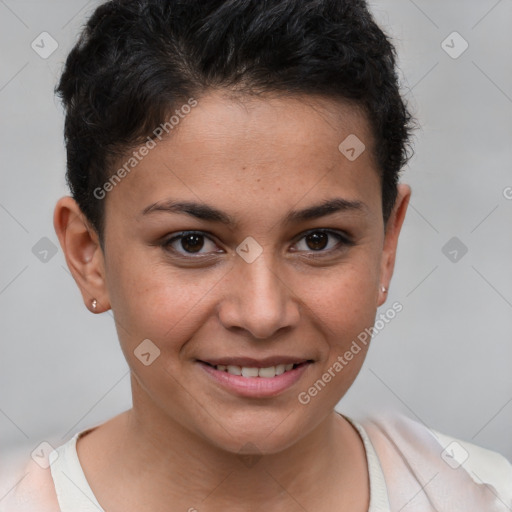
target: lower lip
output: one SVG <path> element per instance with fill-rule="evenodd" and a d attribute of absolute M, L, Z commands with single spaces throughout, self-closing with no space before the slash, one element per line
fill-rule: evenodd
<path fill-rule="evenodd" d="M 225 371 L 221 371 L 198 360 L 199 365 L 203 368 L 206 373 L 213 378 L 224 388 L 241 396 L 257 398 L 275 396 L 290 388 L 299 380 L 311 363 L 307 362 L 278 376 L 269 378 L 261 377 L 252 377 L 248 378 L 231 374 Z"/>

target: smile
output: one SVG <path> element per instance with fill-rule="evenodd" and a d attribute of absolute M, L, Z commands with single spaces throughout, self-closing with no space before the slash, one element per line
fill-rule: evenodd
<path fill-rule="evenodd" d="M 293 362 L 287 357 L 285 361 L 274 360 L 258 361 L 245 359 L 214 361 L 209 362 L 198 360 L 199 365 L 211 382 L 225 391 L 245 398 L 267 398 L 276 396 L 293 387 L 313 363 L 313 360 L 297 360 Z"/>
<path fill-rule="evenodd" d="M 245 378 L 273 378 L 282 374 L 288 372 L 301 365 L 305 365 L 306 361 L 302 363 L 298 363 L 280 364 L 275 366 L 261 367 L 252 367 L 232 365 L 210 365 L 209 363 L 205 363 L 221 372 L 226 372 L 232 375 L 241 376 Z"/>

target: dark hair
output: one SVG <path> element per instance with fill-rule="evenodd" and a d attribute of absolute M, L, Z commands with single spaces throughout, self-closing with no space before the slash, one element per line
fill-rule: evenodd
<path fill-rule="evenodd" d="M 108 180 L 115 161 L 146 140 L 153 139 L 155 128 L 163 123 L 171 111 L 214 88 L 233 89 L 243 94 L 270 93 L 320 95 L 337 100 L 347 100 L 363 108 L 369 120 L 375 143 L 374 153 L 381 177 L 384 221 L 387 221 L 396 199 L 398 174 L 409 158 L 411 117 L 400 93 L 395 67 L 395 48 L 373 19 L 364 0 L 112 0 L 100 5 L 91 16 L 67 59 L 56 93 L 60 95 L 66 110 L 65 137 L 67 152 L 67 181 L 73 196 L 88 219 L 101 236 L 104 228 L 104 205 L 94 192 Z"/>

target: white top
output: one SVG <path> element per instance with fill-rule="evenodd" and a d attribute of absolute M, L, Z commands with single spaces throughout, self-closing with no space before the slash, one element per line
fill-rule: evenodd
<path fill-rule="evenodd" d="M 49 456 L 51 472 L 61 512 L 105 512 L 98 502 L 87 481 L 77 455 L 76 444 L 78 438 L 93 429 L 87 429 L 74 435 L 69 441 L 52 451 Z M 381 466 L 372 444 L 364 428 L 357 422 L 344 416 L 359 432 L 365 447 L 370 483 L 370 504 L 368 512 L 390 512 L 390 508 L 385 481 Z"/>
<path fill-rule="evenodd" d="M 407 510 L 423 512 L 512 512 L 512 464 L 499 453 L 440 433 L 403 415 L 381 415 L 355 421 L 343 415 L 358 431 L 364 444 L 370 485 L 370 503 L 368 512 L 403 512 Z M 48 465 L 43 469 L 32 458 L 22 473 L 13 476 L 10 483 L 0 482 L 0 512 L 104 512 L 88 483 L 77 455 L 76 444 L 78 438 L 96 427 L 92 427 L 77 433 L 66 443 L 51 451 L 47 459 Z"/>

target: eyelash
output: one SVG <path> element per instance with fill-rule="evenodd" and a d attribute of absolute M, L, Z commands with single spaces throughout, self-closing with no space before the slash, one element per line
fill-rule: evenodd
<path fill-rule="evenodd" d="M 317 233 L 323 233 L 335 237 L 338 243 L 335 247 L 327 250 L 321 249 L 317 251 L 312 250 L 308 251 L 296 251 L 299 252 L 308 252 L 312 253 L 311 258 L 321 258 L 325 255 L 330 255 L 334 252 L 338 252 L 348 247 L 355 245 L 354 241 L 346 234 L 331 230 L 325 229 L 313 229 L 302 234 L 294 244 L 295 245 L 303 239 L 312 234 Z M 193 253 L 182 253 L 171 247 L 172 243 L 183 239 L 191 235 L 199 235 L 215 243 L 209 235 L 202 231 L 186 231 L 175 235 L 163 241 L 161 245 L 164 249 L 175 254 L 179 257 L 190 260 L 194 259 L 198 259 L 210 256 L 215 253 L 207 253 L 202 255 L 194 256 Z M 186 256 L 185 254 L 189 254 L 191 256 Z"/>

